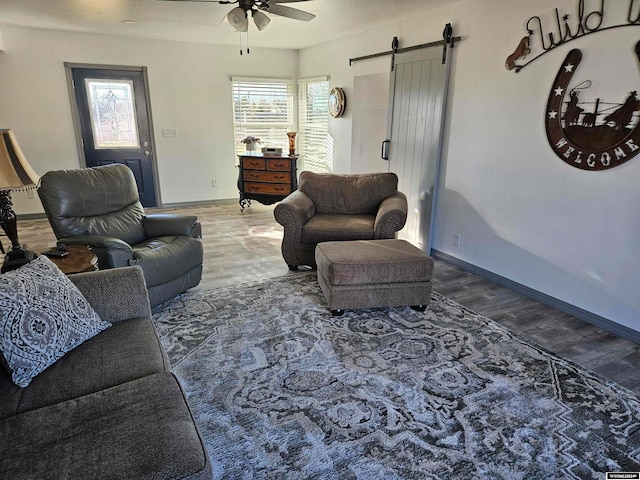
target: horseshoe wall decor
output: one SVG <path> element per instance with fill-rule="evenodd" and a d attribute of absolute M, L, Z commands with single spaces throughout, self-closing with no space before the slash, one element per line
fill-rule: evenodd
<path fill-rule="evenodd" d="M 599 111 L 600 99 L 596 101 L 594 111 L 589 111 L 579 106 L 579 92 L 577 88 L 569 90 L 569 101 L 565 102 L 568 86 L 582 59 L 581 50 L 573 49 L 567 55 L 556 77 L 548 99 L 545 122 L 548 141 L 556 155 L 569 165 L 583 170 L 596 171 L 614 168 L 630 160 L 640 152 L 640 123 L 634 113 L 640 109 L 640 103 L 635 90 L 629 93 L 625 101 L 609 111 Z M 635 52 L 640 63 L 640 41 L 635 45 Z"/>

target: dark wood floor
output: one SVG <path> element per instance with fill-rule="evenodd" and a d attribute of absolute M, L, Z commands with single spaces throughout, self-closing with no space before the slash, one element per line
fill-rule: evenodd
<path fill-rule="evenodd" d="M 640 360 L 640 345 L 622 338 L 493 283 L 440 260 L 436 260 L 433 282 L 434 289 L 470 309 L 488 317 L 544 347 L 640 394 L 640 375 L 635 371 Z M 198 289 L 219 287 L 279 276 L 297 274 L 289 271 L 280 254 L 282 229 L 273 218 L 273 208 L 255 203 L 241 214 L 237 202 L 224 202 L 219 204 L 175 209 L 165 209 L 161 211 L 196 214 L 202 224 L 205 256 L 203 280 Z M 36 252 L 55 244 L 55 238 L 47 221 L 43 219 L 19 220 L 20 239 Z"/>

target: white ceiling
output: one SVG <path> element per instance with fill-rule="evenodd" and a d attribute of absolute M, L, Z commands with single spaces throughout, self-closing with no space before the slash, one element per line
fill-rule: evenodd
<path fill-rule="evenodd" d="M 0 26 L 15 26 L 68 31 L 113 34 L 149 38 L 210 43 L 224 45 L 239 45 L 240 37 L 228 23 L 221 23 L 225 16 L 234 6 L 202 1 L 192 2 L 149 0 L 0 0 Z M 263 47 L 300 49 L 343 37 L 419 14 L 424 14 L 425 10 L 446 4 L 453 3 L 458 0 L 308 0 L 284 5 L 314 13 L 317 17 L 309 22 L 298 21 L 270 14 L 271 23 L 260 33 L 251 22 L 249 32 L 250 45 Z M 122 20 L 134 20 L 137 24 L 125 24 Z"/>

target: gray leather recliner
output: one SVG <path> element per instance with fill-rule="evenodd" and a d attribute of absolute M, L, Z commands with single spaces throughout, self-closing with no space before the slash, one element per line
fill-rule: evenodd
<path fill-rule="evenodd" d="M 129 167 L 119 164 L 82 169 L 51 171 L 41 177 L 38 193 L 47 216 L 59 244 L 77 244 L 88 245 L 97 256 L 100 270 L 138 264 L 143 270 L 152 308 L 199 284 L 202 275 L 203 249 L 201 239 L 201 226 L 196 216 L 172 214 L 146 214 L 138 196 L 138 191 L 134 176 Z"/>

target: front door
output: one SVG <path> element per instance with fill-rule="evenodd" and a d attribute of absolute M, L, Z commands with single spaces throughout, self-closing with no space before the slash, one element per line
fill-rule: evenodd
<path fill-rule="evenodd" d="M 449 63 L 442 65 L 442 47 L 432 47 L 400 54 L 395 57 L 395 67 L 391 74 L 388 125 L 389 170 L 397 174 L 399 178 L 398 189 L 407 195 L 408 211 L 406 227 L 399 233 L 399 238 L 403 238 L 414 244 L 427 253 L 430 253 L 434 210 L 440 158 L 441 142 L 449 67 Z"/>
<path fill-rule="evenodd" d="M 133 171 L 137 184 L 141 203 L 146 207 L 155 207 L 157 203 L 155 183 L 153 146 L 145 78 L 145 72 L 143 68 L 127 70 L 104 68 L 84 68 L 69 66 L 71 70 L 72 84 L 75 100 L 83 153 L 87 168 L 115 163 L 125 164 Z"/>

